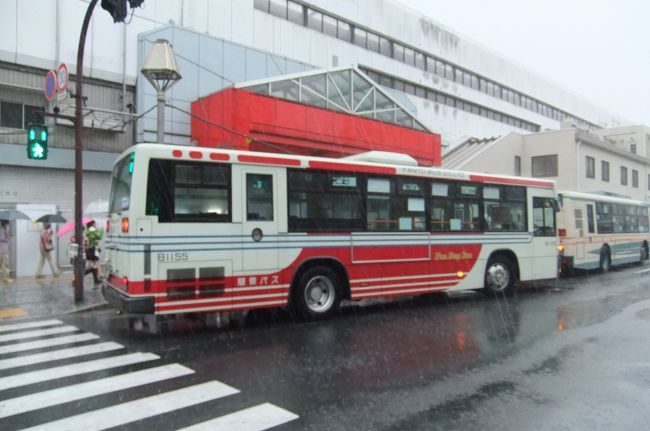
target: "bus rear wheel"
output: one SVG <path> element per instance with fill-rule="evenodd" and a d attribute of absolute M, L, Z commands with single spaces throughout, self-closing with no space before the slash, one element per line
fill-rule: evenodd
<path fill-rule="evenodd" d="M 309 269 L 300 276 L 295 290 L 293 293 L 293 304 L 297 312 L 304 318 L 308 320 L 317 320 L 327 318 L 336 312 L 340 306 L 341 298 L 341 283 L 339 278 L 335 271 L 327 267 L 315 267 Z"/>
<path fill-rule="evenodd" d="M 490 259 L 486 268 L 485 276 L 484 289 L 485 292 L 492 295 L 510 293 L 514 285 L 515 277 L 513 268 L 515 267 L 510 260 L 504 256 L 495 256 Z"/>
<path fill-rule="evenodd" d="M 600 258 L 600 269 L 602 273 L 606 273 L 610 271 L 611 269 L 611 257 L 610 253 L 609 248 L 605 246 L 601 249 Z"/>

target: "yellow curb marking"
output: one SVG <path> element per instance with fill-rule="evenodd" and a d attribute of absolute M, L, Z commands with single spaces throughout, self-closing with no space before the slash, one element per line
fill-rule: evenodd
<path fill-rule="evenodd" d="M 15 317 L 23 316 L 27 315 L 27 313 L 24 309 L 20 308 L 16 308 L 14 309 L 8 309 L 0 310 L 0 319 L 5 319 Z"/>

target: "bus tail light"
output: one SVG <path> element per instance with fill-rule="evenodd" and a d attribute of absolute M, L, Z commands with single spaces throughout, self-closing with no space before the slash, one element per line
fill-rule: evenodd
<path fill-rule="evenodd" d="M 128 279 L 127 277 L 123 277 L 122 281 L 123 283 L 124 289 L 127 293 L 128 291 Z"/>
<path fill-rule="evenodd" d="M 558 228 L 558 236 L 561 237 L 566 237 L 566 229 L 562 228 Z"/>
<path fill-rule="evenodd" d="M 106 222 L 105 231 L 107 233 L 111 232 L 110 231 L 110 220 L 109 218 Z"/>
<path fill-rule="evenodd" d="M 129 221 L 128 217 L 123 217 L 121 223 L 121 227 L 122 233 L 128 233 L 129 231 Z"/>

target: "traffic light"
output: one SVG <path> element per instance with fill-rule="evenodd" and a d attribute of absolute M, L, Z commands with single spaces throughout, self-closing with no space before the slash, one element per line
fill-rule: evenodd
<path fill-rule="evenodd" d="M 127 0 L 102 0 L 101 7 L 107 11 L 112 16 L 115 23 L 120 22 L 124 22 L 128 14 L 127 7 Z M 129 6 L 133 9 L 141 6 L 144 0 L 128 0 Z"/>
<path fill-rule="evenodd" d="M 48 130 L 45 125 L 35 124 L 30 124 L 28 127 L 28 136 L 27 155 L 29 159 L 46 160 L 48 153 Z"/>
<path fill-rule="evenodd" d="M 115 23 L 120 22 L 124 22 L 127 15 L 127 4 L 126 0 L 102 0 L 101 5 L 102 8 L 108 11 L 113 18 Z"/>

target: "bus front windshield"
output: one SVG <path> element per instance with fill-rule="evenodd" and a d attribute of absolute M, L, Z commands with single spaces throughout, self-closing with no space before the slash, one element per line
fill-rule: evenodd
<path fill-rule="evenodd" d="M 130 156 L 125 157 L 114 166 L 112 176 L 109 213 L 118 213 L 129 209 L 130 199 L 131 180 L 133 171 L 134 159 L 135 154 L 131 152 Z"/>

